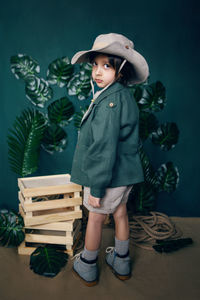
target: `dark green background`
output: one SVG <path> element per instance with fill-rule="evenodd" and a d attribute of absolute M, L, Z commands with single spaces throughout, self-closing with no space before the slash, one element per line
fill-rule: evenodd
<path fill-rule="evenodd" d="M 199 125 L 199 110 L 200 106 L 198 94 L 199 84 L 199 32 L 200 24 L 198 1 L 136 1 L 132 0 L 118 1 L 68 1 L 64 0 L 42 1 L 23 1 L 6 1 L 1 5 L 0 18 L 1 59 L 0 64 L 0 96 L 1 106 L 0 127 L 1 159 L 0 198 L 1 207 L 18 209 L 17 176 L 9 169 L 7 153 L 8 149 L 6 139 L 8 128 L 12 127 L 16 116 L 21 114 L 21 110 L 33 106 L 25 96 L 23 81 L 16 80 L 10 69 L 10 56 L 20 53 L 26 53 L 38 61 L 41 67 L 41 76 L 45 77 L 48 64 L 58 57 L 67 56 L 71 57 L 76 51 L 89 49 L 98 34 L 113 32 L 122 33 L 135 42 L 135 50 L 140 52 L 148 61 L 150 69 L 150 83 L 159 80 L 165 85 L 167 92 L 167 105 L 164 111 L 156 114 L 160 122 L 176 122 L 180 131 L 180 138 L 176 147 L 168 152 L 164 152 L 147 141 L 145 146 L 155 168 L 168 161 L 173 161 L 180 171 L 180 183 L 178 189 L 171 195 L 160 193 L 157 204 L 157 211 L 161 211 L 169 215 L 182 216 L 200 216 L 199 185 L 199 137 L 198 133 Z M 69 142 L 67 149 L 63 152 L 51 155 L 41 150 L 39 170 L 34 175 L 45 175 L 70 173 L 72 160 L 77 136 L 72 123 L 66 129 L 68 134 Z M 54 100 L 66 94 L 66 89 L 55 89 Z M 71 99 L 77 108 L 81 103 L 73 96 Z"/>

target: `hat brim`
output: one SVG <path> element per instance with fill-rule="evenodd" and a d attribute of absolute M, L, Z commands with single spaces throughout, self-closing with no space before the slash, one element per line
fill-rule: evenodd
<path fill-rule="evenodd" d="M 97 48 L 84 51 L 80 51 L 78 52 L 72 57 L 71 62 L 72 64 L 81 63 L 85 63 L 89 62 L 89 57 L 90 53 L 94 52 L 98 52 L 107 54 L 111 54 L 119 56 L 125 59 L 133 66 L 134 70 L 134 77 L 129 79 L 129 84 L 136 84 L 141 83 L 145 81 L 149 75 L 149 68 L 147 63 L 144 57 L 138 52 L 134 49 L 130 48 L 125 51 L 124 50 L 118 43 L 113 43 L 108 46 L 103 48 Z"/>

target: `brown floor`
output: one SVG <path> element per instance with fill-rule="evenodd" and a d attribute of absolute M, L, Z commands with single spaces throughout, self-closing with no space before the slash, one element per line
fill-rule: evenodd
<path fill-rule="evenodd" d="M 114 237 L 114 233 L 113 229 L 107 228 L 103 229 L 103 234 L 101 251 L 99 256 L 100 274 L 100 280 L 98 285 L 90 288 L 83 285 L 71 272 L 72 264 L 70 260 L 65 268 L 54 278 L 48 278 L 37 275 L 29 269 L 29 256 L 17 255 L 17 248 L 10 248 L 0 247 L 0 264 L 1 268 L 0 281 L 0 300 L 30 300 L 35 299 L 39 300 L 76 299 L 86 300 L 95 299 L 111 299 L 158 300 L 200 300 L 200 218 L 189 218 L 171 217 L 171 220 L 183 231 L 183 237 L 192 237 L 194 244 L 169 254 L 161 254 L 154 251 L 144 250 L 140 248 L 131 246 L 131 256 L 133 260 L 133 275 L 131 279 L 125 282 L 118 280 L 111 272 L 109 268 L 104 261 L 104 253 L 106 246 L 113 246 Z"/>

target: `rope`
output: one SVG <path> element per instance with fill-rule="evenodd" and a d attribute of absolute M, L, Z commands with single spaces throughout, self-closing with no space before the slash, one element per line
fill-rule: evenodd
<path fill-rule="evenodd" d="M 158 212 L 152 211 L 148 212 L 153 216 L 132 216 L 129 222 L 130 232 L 130 241 L 137 246 L 144 249 L 149 250 L 154 250 L 152 245 L 156 243 L 156 240 L 162 240 L 178 238 L 182 236 L 182 231 L 176 226 L 172 222 L 166 214 Z"/>

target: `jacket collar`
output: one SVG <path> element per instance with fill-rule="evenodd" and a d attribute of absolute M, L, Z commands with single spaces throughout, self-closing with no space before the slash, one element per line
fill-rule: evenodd
<path fill-rule="evenodd" d="M 124 88 L 124 87 L 121 83 L 117 82 L 115 82 L 112 84 L 104 91 L 95 99 L 94 104 L 95 105 L 99 104 L 99 102 L 100 102 L 106 97 L 111 94 L 116 92 Z"/>
<path fill-rule="evenodd" d="M 124 88 L 124 86 L 118 82 L 115 82 L 108 87 L 108 88 L 103 91 L 102 92 L 94 101 L 95 102 L 91 102 L 90 107 L 89 107 L 87 112 L 84 115 L 81 121 L 80 126 L 82 126 L 83 122 L 87 119 L 92 110 L 92 108 L 94 105 L 98 105 L 103 99 L 109 95 L 118 91 Z"/>

